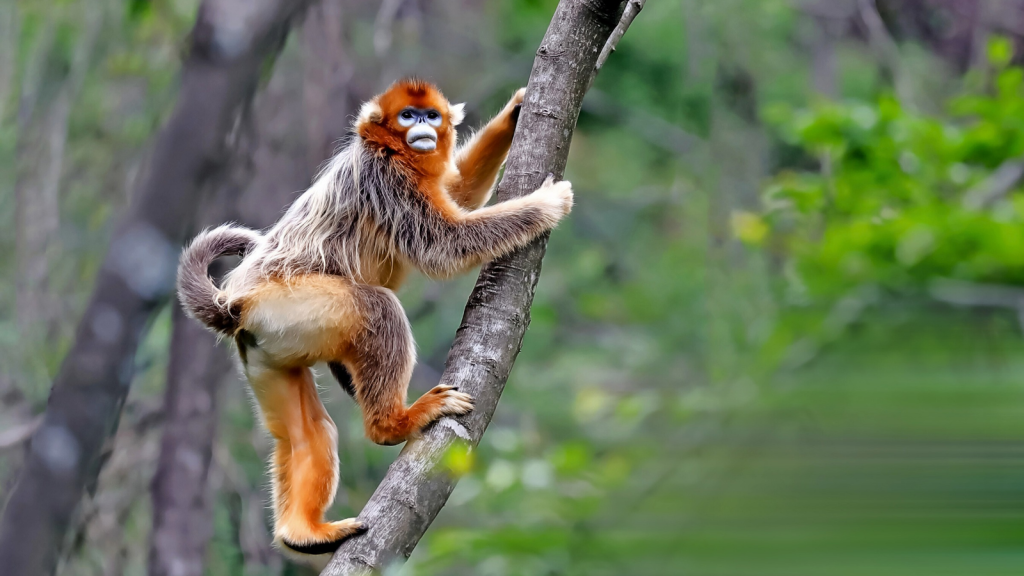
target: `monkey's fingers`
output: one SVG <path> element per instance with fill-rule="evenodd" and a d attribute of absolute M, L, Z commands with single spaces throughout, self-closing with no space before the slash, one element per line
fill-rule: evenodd
<path fill-rule="evenodd" d="M 554 182 L 554 176 L 549 174 L 541 187 L 529 196 L 535 198 L 539 205 L 551 212 L 556 220 L 570 213 L 573 205 L 573 197 L 572 186 L 570 182 L 565 180 Z"/>
<path fill-rule="evenodd" d="M 525 87 L 521 87 L 514 93 L 509 103 L 517 104 L 521 104 L 524 100 L 526 89 Z"/>
<path fill-rule="evenodd" d="M 517 124 L 521 112 L 522 104 L 524 100 L 526 88 L 524 87 L 517 90 L 507 104 L 505 108 L 513 124 Z"/>

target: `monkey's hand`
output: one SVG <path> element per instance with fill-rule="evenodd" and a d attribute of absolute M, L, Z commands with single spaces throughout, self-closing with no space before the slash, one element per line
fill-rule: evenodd
<path fill-rule="evenodd" d="M 503 110 L 502 114 L 508 117 L 513 126 L 517 124 L 525 94 L 526 88 L 524 87 L 517 90 L 512 97 Z"/>
<path fill-rule="evenodd" d="M 554 182 L 554 175 L 549 175 L 540 188 L 526 197 L 532 203 L 542 208 L 553 222 L 557 222 L 571 211 L 574 199 L 571 182 L 567 181 Z"/>

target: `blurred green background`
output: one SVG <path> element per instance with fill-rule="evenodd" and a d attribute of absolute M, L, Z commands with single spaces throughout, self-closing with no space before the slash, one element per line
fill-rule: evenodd
<path fill-rule="evenodd" d="M 552 236 L 523 350 L 480 450 L 450 456 L 450 468 L 464 475 L 450 501 L 399 575 L 995 575 L 1024 574 L 1024 69 L 1024 0 L 650 0 L 602 71 L 584 104 L 566 173 L 576 192 L 575 212 Z M 70 343 L 116 217 L 175 98 L 178 74 L 198 0 L 7 0 L 0 5 L 0 492 L 8 491 L 22 458 L 26 430 L 44 408 L 50 383 Z M 406 73 L 435 80 L 452 101 L 467 101 L 471 126 L 487 119 L 528 76 L 532 58 L 557 3 L 552 0 L 325 0 L 294 27 L 280 56 L 267 66 L 252 111 L 255 180 L 241 206 L 242 217 L 269 223 L 308 181 L 323 155 L 309 142 L 327 114 L 342 128 L 359 102 Z M 96 492 L 85 504 L 58 573 L 70 575 L 145 575 L 171 321 L 166 309 L 153 325 L 137 358 L 137 374 Z M 265 459 L 270 443 L 255 423 L 242 381 L 232 372 L 224 377 L 211 480 L 214 531 L 205 560 L 207 575 L 307 575 L 269 549 Z M 421 365 L 411 395 L 425 391 L 441 369 L 474 279 L 472 275 L 444 284 L 417 278 L 399 294 L 414 323 Z M 342 485 L 332 518 L 356 515 L 398 451 L 365 440 L 357 409 L 323 369 L 323 397 L 340 428 Z M 324 71 L 341 76 L 342 93 L 324 91 Z"/>

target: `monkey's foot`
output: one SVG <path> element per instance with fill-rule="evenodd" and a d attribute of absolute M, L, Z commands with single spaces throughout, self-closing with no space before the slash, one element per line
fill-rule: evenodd
<path fill-rule="evenodd" d="M 474 408 L 473 399 L 470 395 L 459 392 L 453 386 L 439 385 L 428 391 L 428 396 L 433 396 L 440 399 L 440 403 L 438 407 L 439 416 L 454 416 L 466 414 Z"/>
<path fill-rule="evenodd" d="M 461 393 L 451 386 L 438 385 L 422 396 L 407 409 L 398 414 L 392 414 L 382 418 L 368 418 L 364 420 L 367 436 L 373 442 L 384 445 L 395 445 L 418 435 L 420 431 L 431 423 L 445 416 L 456 416 L 468 413 L 473 409 L 473 398 L 467 394 Z"/>
<path fill-rule="evenodd" d="M 325 555 L 331 555 L 347 538 L 365 533 L 369 529 L 365 524 L 353 518 L 343 520 L 319 524 L 302 531 L 302 535 L 295 534 L 295 530 L 289 530 L 290 534 L 286 536 L 279 536 L 277 540 L 283 552 L 291 558 L 306 561 L 310 557 Z"/>

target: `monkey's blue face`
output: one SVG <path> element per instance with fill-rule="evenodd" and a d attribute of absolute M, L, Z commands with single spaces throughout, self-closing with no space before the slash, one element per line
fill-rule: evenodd
<path fill-rule="evenodd" d="M 407 107 L 398 114 L 397 122 L 401 126 L 407 128 L 406 140 L 410 147 L 417 151 L 428 152 L 436 149 L 438 136 L 435 128 L 440 127 L 443 122 L 443 116 L 435 109 L 423 109 Z"/>

